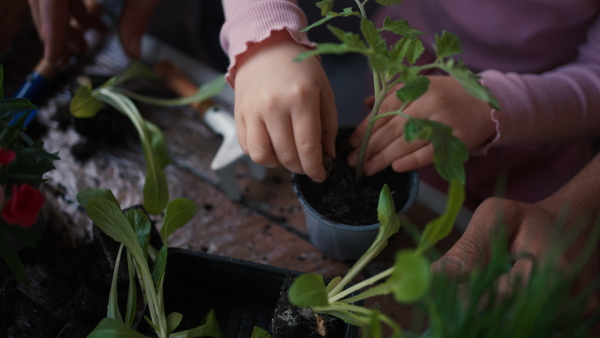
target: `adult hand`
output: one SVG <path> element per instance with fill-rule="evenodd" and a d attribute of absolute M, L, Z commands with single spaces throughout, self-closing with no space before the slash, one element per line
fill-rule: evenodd
<path fill-rule="evenodd" d="M 487 103 L 468 94 L 458 81 L 448 76 L 428 76 L 431 82 L 428 91 L 420 98 L 405 109 L 405 113 L 416 118 L 427 119 L 443 123 L 452 128 L 455 136 L 464 141 L 469 149 L 474 148 L 483 144 L 495 135 L 495 123 L 491 120 L 490 109 Z M 396 172 L 402 172 L 417 169 L 432 163 L 434 153 L 433 148 L 428 142 L 417 140 L 410 143 L 404 140 L 403 129 L 407 119 L 399 115 L 378 120 L 373 129 L 366 153 L 364 171 L 365 175 L 370 176 L 384 169 L 390 165 Z M 389 93 L 382 103 L 380 110 L 381 113 L 400 109 L 401 103 L 394 93 L 402 86 L 399 85 Z M 368 116 L 357 128 L 350 138 L 350 144 L 355 148 L 360 147 L 368 122 Z M 352 166 L 356 166 L 359 149 L 355 149 L 348 157 L 348 163 Z"/>
<path fill-rule="evenodd" d="M 431 265 L 432 272 L 444 271 L 465 281 L 477 264 L 485 264 L 489 261 L 491 252 L 491 241 L 499 226 L 505 226 L 509 251 L 519 257 L 510 270 L 499 278 L 498 283 L 499 293 L 505 294 L 518 285 L 514 283 L 519 276 L 522 283 L 528 280 L 535 260 L 539 263 L 548 259 L 549 255 L 557 246 L 557 240 L 570 237 L 572 231 L 579 231 L 579 234 L 566 252 L 553 263 L 559 269 L 569 268 L 581 259 L 580 255 L 589 234 L 589 227 L 581 227 L 592 224 L 591 214 L 576 204 L 569 205 L 567 226 L 561 230 L 559 223 L 565 210 L 565 206 L 570 200 L 566 200 L 558 195 L 554 195 L 547 199 L 533 204 L 497 198 L 487 199 L 477 208 L 464 234 L 447 253 Z M 573 291 L 580 291 L 598 278 L 599 274 L 597 255 L 593 255 L 578 277 Z M 593 298 L 590 303 L 591 307 L 597 304 L 598 298 Z"/>
<path fill-rule="evenodd" d="M 84 53 L 88 47 L 83 35 L 90 27 L 103 32 L 108 29 L 101 18 L 100 4 L 93 0 L 35 0 L 29 0 L 30 7 L 35 24 L 41 39 L 45 46 L 44 55 L 50 62 L 59 63 L 66 61 L 72 52 L 79 54 Z M 119 35 L 125 50 L 131 58 L 140 58 L 140 43 L 141 37 L 154 11 L 160 0 L 126 0 L 119 20 Z"/>
<path fill-rule="evenodd" d="M 9 1 L 0 1 L 0 28 L 2 32 L 0 35 L 0 55 L 5 52 L 21 29 L 25 21 L 26 23 L 27 17 L 29 12 L 27 2 L 26 0 L 13 0 Z"/>
<path fill-rule="evenodd" d="M 235 79 L 235 116 L 239 142 L 243 151 L 251 157 L 254 162 L 270 167 L 283 166 L 293 172 L 307 175 L 317 182 L 325 181 L 326 175 L 322 162 L 323 151 L 334 158 L 335 152 L 334 143 L 337 131 L 337 113 L 331 88 L 325 73 L 317 59 L 313 58 L 300 62 L 291 61 L 300 53 L 309 49 L 297 43 L 290 37 L 287 31 L 274 32 L 270 38 L 251 47 L 238 62 L 239 67 Z"/>

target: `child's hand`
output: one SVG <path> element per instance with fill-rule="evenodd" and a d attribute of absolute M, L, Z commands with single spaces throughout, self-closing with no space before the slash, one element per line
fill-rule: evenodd
<path fill-rule="evenodd" d="M 443 123 L 452 128 L 454 135 L 465 142 L 468 148 L 472 149 L 483 144 L 496 134 L 495 124 L 491 119 L 490 108 L 487 103 L 468 94 L 458 81 L 448 76 L 430 76 L 431 83 L 428 91 L 420 98 L 405 109 L 405 113 L 416 118 L 427 119 Z M 364 171 L 365 175 L 372 175 L 382 170 L 391 164 L 393 169 L 398 172 L 414 170 L 433 163 L 433 148 L 428 142 L 417 140 L 409 143 L 404 140 L 403 130 L 406 119 L 400 116 L 387 117 L 376 122 L 367 148 Z M 350 144 L 356 148 L 348 157 L 348 161 L 351 166 L 356 166 L 359 149 L 368 120 L 368 116 L 357 128 L 350 139 Z M 381 105 L 381 113 L 399 109 L 402 104 L 394 94 L 400 86 L 390 92 Z"/>
<path fill-rule="evenodd" d="M 274 32 L 270 38 L 250 48 L 239 61 L 239 66 L 235 80 L 235 116 L 239 142 L 244 152 L 250 156 L 254 162 L 270 167 L 283 166 L 293 172 L 307 175 L 318 183 L 326 179 L 326 174 L 322 162 L 323 152 L 333 157 L 335 156 L 334 142 L 337 131 L 337 114 L 332 89 L 318 59 L 313 58 L 300 62 L 291 61 L 300 53 L 306 51 L 307 47 L 297 44 L 289 35 L 287 31 Z"/>

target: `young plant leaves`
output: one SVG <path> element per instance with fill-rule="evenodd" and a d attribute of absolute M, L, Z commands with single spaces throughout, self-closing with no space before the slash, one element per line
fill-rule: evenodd
<path fill-rule="evenodd" d="M 134 230 L 137 236 L 140 246 L 145 257 L 147 257 L 148 247 L 150 239 L 150 234 L 152 225 L 148 217 L 141 210 L 137 209 L 129 209 L 124 212 L 124 215 Z"/>
<path fill-rule="evenodd" d="M 183 315 L 181 313 L 175 312 L 171 312 L 167 317 L 167 330 L 169 334 L 173 332 L 179 325 L 183 319 Z"/>
<path fill-rule="evenodd" d="M 362 17 L 359 12 L 354 12 L 351 7 L 346 7 L 348 8 L 344 8 L 342 12 L 338 13 L 331 11 L 328 13 L 321 19 L 310 25 L 302 30 L 301 31 L 301 32 L 305 32 L 313 28 L 321 25 L 326 22 L 335 17 L 347 17 L 352 15 L 360 17 Z"/>
<path fill-rule="evenodd" d="M 446 208 L 443 214 L 438 217 L 427 224 L 423 233 L 417 249 L 420 252 L 424 252 L 435 245 L 439 241 L 447 236 L 451 231 L 459 211 L 465 199 L 465 192 L 464 183 L 457 179 L 449 181 L 450 184 L 448 190 L 448 200 Z"/>
<path fill-rule="evenodd" d="M 107 317 L 119 320 L 119 321 L 123 322 L 122 316 L 118 306 L 117 289 L 118 275 L 120 267 L 121 259 L 124 246 L 122 243 L 119 248 L 113 271 L 112 281 L 111 284 L 107 309 Z"/>
<path fill-rule="evenodd" d="M 419 254 L 412 250 L 402 250 L 396 253 L 395 260 L 395 268 L 393 273 L 385 283 L 391 285 L 396 300 L 402 303 L 412 303 L 421 299 L 426 295 L 430 287 L 432 280 L 432 276 L 429 268 L 430 264 L 428 260 L 424 256 Z"/>
<path fill-rule="evenodd" d="M 203 320 L 201 325 L 195 328 L 189 330 L 178 332 L 172 333 L 169 338 L 176 338 L 199 337 L 223 337 L 223 334 L 220 329 L 217 320 L 214 310 L 210 310 L 210 311 Z"/>
<path fill-rule="evenodd" d="M 160 230 L 160 234 L 164 244 L 166 244 L 168 238 L 173 232 L 186 224 L 196 215 L 198 208 L 191 200 L 183 198 L 176 198 L 167 205 L 164 222 Z"/>
<path fill-rule="evenodd" d="M 137 332 L 120 321 L 112 318 L 105 318 L 101 320 L 101 321 L 87 337 L 88 338 L 104 338 L 108 337 L 117 338 L 147 338 L 149 337 Z"/>
<path fill-rule="evenodd" d="M 442 58 L 449 57 L 453 55 L 458 54 L 463 52 L 462 46 L 459 38 L 454 34 L 447 31 L 443 31 L 441 36 L 435 34 L 435 43 L 436 53 L 438 58 Z"/>
<path fill-rule="evenodd" d="M 251 338 L 272 338 L 272 336 L 265 330 L 259 327 L 254 326 Z"/>
<path fill-rule="evenodd" d="M 396 92 L 396 95 L 405 105 L 412 102 L 416 100 L 426 93 L 429 88 L 430 81 L 428 77 L 420 75 L 413 80 L 407 83 Z"/>
<path fill-rule="evenodd" d="M 385 41 L 380 35 L 380 32 L 370 20 L 363 18 L 361 21 L 361 31 L 371 49 L 371 53 L 367 54 L 369 58 L 372 68 L 379 72 L 385 71 L 387 69 L 391 62 Z"/>
<path fill-rule="evenodd" d="M 166 268 L 167 260 L 167 248 L 166 246 L 162 246 L 158 254 L 153 268 L 152 275 L 154 283 L 154 285 L 158 286 L 161 279 L 164 276 Z"/>
<path fill-rule="evenodd" d="M 70 104 L 70 111 L 73 116 L 79 118 L 89 118 L 93 117 L 102 109 L 103 103 L 95 98 L 92 93 L 91 85 L 87 85 L 83 86 L 80 86 L 77 91 Z"/>
<path fill-rule="evenodd" d="M 171 160 L 169 156 L 164 136 L 161 130 L 154 124 L 146 120 L 145 124 L 150 136 L 150 144 L 152 151 L 156 157 L 159 168 L 163 169 L 170 164 Z"/>
<path fill-rule="evenodd" d="M 497 110 L 501 109 L 499 102 L 492 94 L 490 90 L 481 83 L 478 76 L 470 71 L 463 62 L 455 63 L 452 59 L 445 61 L 447 62 L 439 67 L 443 70 L 446 71 L 449 75 L 458 80 L 469 94 L 486 102 L 493 108 Z"/>
<path fill-rule="evenodd" d="M 92 189 L 87 189 L 79 191 L 76 197 L 77 201 L 85 208 L 87 208 L 88 203 L 92 200 L 99 198 L 103 198 L 108 200 L 112 202 L 120 208 L 120 204 L 114 195 L 111 190 L 102 188 L 96 188 Z"/>
<path fill-rule="evenodd" d="M 383 28 L 382 26 L 381 30 L 390 31 L 401 36 L 406 37 L 411 37 L 413 38 L 423 34 L 425 34 L 411 27 L 406 20 L 391 20 L 389 16 L 384 19 Z"/>
<path fill-rule="evenodd" d="M 127 261 L 129 284 L 127 296 L 125 322 L 128 326 L 132 325 L 135 319 L 137 308 L 137 290 L 135 274 L 136 272 L 135 268 L 135 264 L 131 253 L 127 252 Z"/>
<path fill-rule="evenodd" d="M 333 10 L 334 2 L 336 0 L 323 0 L 325 1 L 320 1 L 315 4 L 317 7 L 321 9 L 321 16 L 325 17 L 327 14 Z"/>
<path fill-rule="evenodd" d="M 289 290 L 288 295 L 290 303 L 298 307 L 302 307 L 325 306 L 329 304 L 326 288 L 322 276 L 310 273 L 308 274 L 304 274 L 298 277 L 290 287 Z"/>
<path fill-rule="evenodd" d="M 37 106 L 29 101 L 28 99 L 24 98 L 6 98 L 4 99 L 0 99 L 0 115 L 3 115 L 12 112 L 14 113 L 37 108 Z"/>
<path fill-rule="evenodd" d="M 463 164 L 467 160 L 469 155 L 468 150 L 464 142 L 452 135 L 452 129 L 444 124 L 437 122 L 423 119 L 409 118 L 404 127 L 404 131 L 405 139 L 410 142 L 418 138 L 427 141 L 431 142 L 434 149 L 434 164 L 437 171 L 445 180 L 449 182 L 457 180 L 463 184 L 465 183 L 465 173 Z"/>

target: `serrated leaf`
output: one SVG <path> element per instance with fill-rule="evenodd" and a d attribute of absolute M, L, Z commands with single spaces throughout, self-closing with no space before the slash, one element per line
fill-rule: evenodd
<path fill-rule="evenodd" d="M 305 274 L 298 277 L 290 287 L 288 292 L 288 296 L 290 303 L 298 307 L 302 307 L 325 306 L 329 304 L 326 288 L 322 276 L 311 273 Z"/>
<path fill-rule="evenodd" d="M 348 8 L 344 8 L 342 12 L 338 13 L 331 11 L 321 19 L 310 25 L 302 30 L 301 32 L 305 32 L 313 28 L 321 25 L 326 22 L 335 17 L 346 17 L 351 16 L 353 15 L 358 17 L 362 17 L 360 13 L 356 12 L 353 11 L 351 7 L 346 7 Z"/>
<path fill-rule="evenodd" d="M 500 110 L 501 108 L 497 99 L 492 95 L 491 91 L 480 82 L 478 76 L 467 69 L 466 65 L 462 62 L 457 63 L 452 60 L 448 60 L 441 68 L 454 78 L 460 82 L 461 84 L 469 94 L 486 102 L 494 109 Z"/>
<path fill-rule="evenodd" d="M 385 284 L 392 286 L 395 299 L 401 303 L 413 303 L 423 298 L 427 293 L 431 285 L 432 277 L 429 267 L 430 263 L 424 256 L 419 254 L 412 250 L 400 250 L 395 256 L 394 272 L 388 279 Z"/>
<path fill-rule="evenodd" d="M 454 34 L 443 30 L 441 37 L 436 34 L 435 39 L 435 47 L 438 58 L 443 58 L 458 54 L 463 52 L 462 46 L 459 38 Z"/>
<path fill-rule="evenodd" d="M 390 17 L 385 17 L 383 25 L 382 30 L 390 31 L 396 34 L 400 35 L 404 37 L 415 37 L 424 33 L 417 30 L 411 27 L 406 20 L 391 20 Z"/>
<path fill-rule="evenodd" d="M 184 198 L 178 198 L 173 200 L 167 205 L 164 222 L 160 230 L 160 234 L 164 244 L 167 243 L 167 239 L 173 232 L 186 224 L 196 215 L 198 208 L 195 203 L 188 199 Z"/>
<path fill-rule="evenodd" d="M 428 77 L 420 75 L 413 80 L 405 84 L 396 92 L 396 96 L 401 100 L 403 104 L 407 104 L 416 100 L 426 93 L 429 88 L 430 81 Z"/>
<path fill-rule="evenodd" d="M 360 35 L 352 32 L 347 32 L 334 26 L 328 25 L 328 29 L 344 44 L 350 48 L 363 49 L 366 51 L 367 47 L 365 43 L 361 38 Z"/>
<path fill-rule="evenodd" d="M 323 0 L 325 1 L 320 1 L 315 4 L 317 7 L 321 9 L 321 16 L 325 16 L 330 12 L 332 11 L 334 5 L 334 1 L 336 0 Z"/>
<path fill-rule="evenodd" d="M 104 338 L 108 337 L 115 338 L 143 338 L 148 337 L 138 332 L 127 326 L 122 322 L 115 319 L 109 318 L 103 318 L 100 322 L 94 329 L 86 338 Z"/>
<path fill-rule="evenodd" d="M 92 89 L 91 85 L 87 85 L 83 86 L 80 86 L 77 91 L 70 104 L 70 111 L 73 116 L 79 118 L 90 118 L 94 116 L 101 110 L 103 105 L 102 102 L 95 98 L 92 93 Z"/>
<path fill-rule="evenodd" d="M 380 32 L 370 20 L 363 18 L 361 21 L 361 31 L 369 46 L 372 52 L 368 54 L 369 59 L 373 68 L 377 71 L 385 71 L 391 62 L 385 41 L 381 36 Z"/>
<path fill-rule="evenodd" d="M 417 138 L 430 142 L 434 149 L 434 164 L 437 171 L 447 182 L 458 180 L 464 183 L 465 179 L 464 163 L 468 159 L 469 155 L 467 148 L 463 141 L 452 135 L 452 129 L 444 124 L 438 122 L 427 120 L 413 118 L 409 118 L 404 127 L 404 131 L 405 139 L 409 142 Z"/>
<path fill-rule="evenodd" d="M 412 65 L 416 62 L 423 53 L 425 49 L 422 42 L 417 38 L 409 38 L 407 42 L 403 46 L 405 50 L 403 52 L 409 64 Z"/>

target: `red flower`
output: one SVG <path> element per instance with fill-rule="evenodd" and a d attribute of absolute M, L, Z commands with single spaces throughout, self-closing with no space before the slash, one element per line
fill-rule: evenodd
<path fill-rule="evenodd" d="M 14 152 L 10 150 L 0 148 L 0 165 L 3 165 L 8 164 L 13 161 L 16 156 L 15 152 Z"/>
<path fill-rule="evenodd" d="M 38 215 L 44 202 L 43 193 L 27 184 L 24 184 L 20 186 L 13 186 L 11 196 L 4 206 L 1 213 L 6 222 L 12 224 L 18 224 L 24 227 L 30 227 L 37 221 Z"/>

